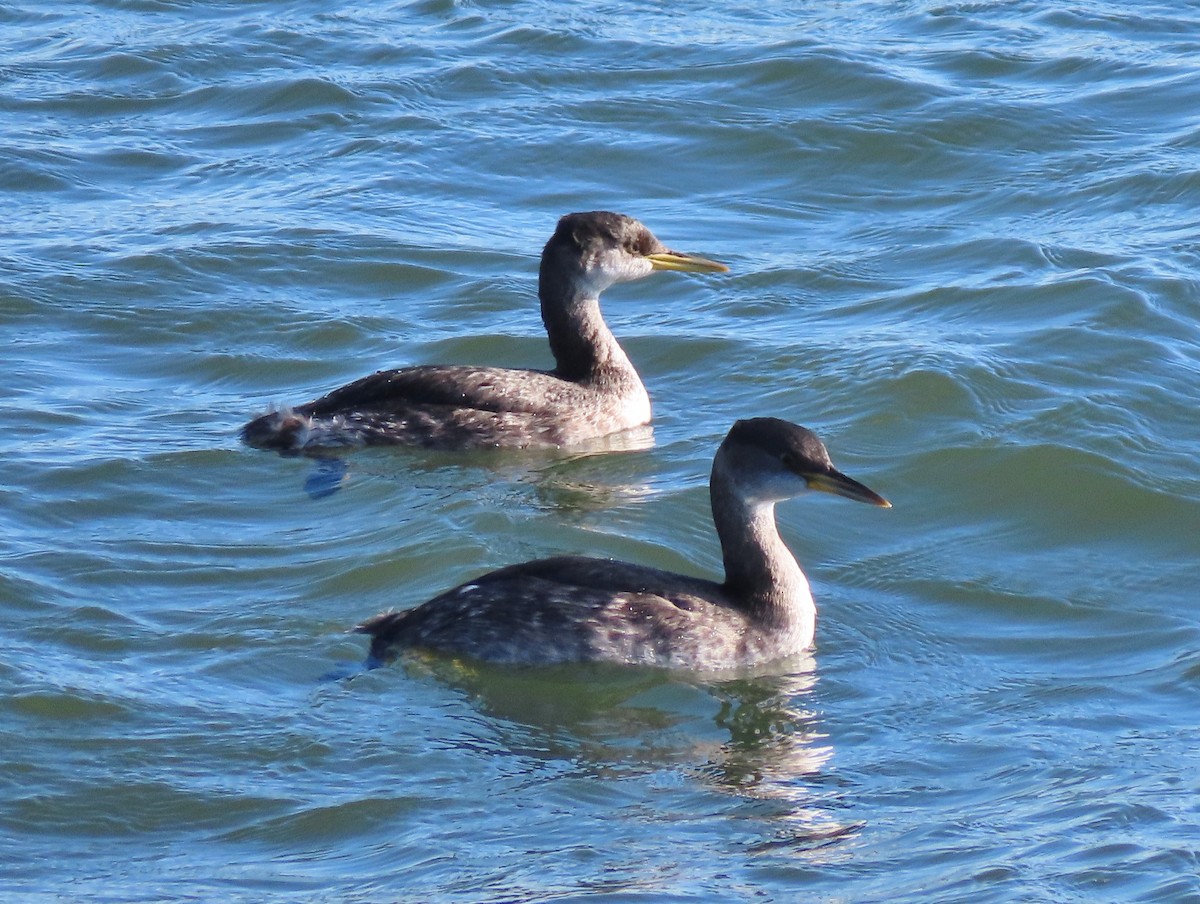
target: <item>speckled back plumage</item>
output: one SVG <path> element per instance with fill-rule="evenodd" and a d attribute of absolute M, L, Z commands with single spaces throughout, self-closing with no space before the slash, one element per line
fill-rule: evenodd
<path fill-rule="evenodd" d="M 582 557 L 557 557 L 515 565 L 495 571 L 448 591 L 412 611 L 382 614 L 357 629 L 372 636 L 371 654 L 382 661 L 398 646 L 463 652 L 494 662 L 517 664 L 602 661 L 633 665 L 684 668 L 719 668 L 732 658 L 745 658 L 749 639 L 746 620 L 719 584 L 633 564 Z"/>
<path fill-rule="evenodd" d="M 646 423 L 648 416 L 628 416 L 630 404 L 636 409 L 644 392 L 639 379 L 636 384 L 608 386 L 599 392 L 544 372 L 483 367 L 436 365 L 377 372 L 310 403 L 263 416 L 244 427 L 243 436 L 250 445 L 274 449 L 319 448 L 364 445 L 405 445 L 436 449 L 560 447 Z"/>

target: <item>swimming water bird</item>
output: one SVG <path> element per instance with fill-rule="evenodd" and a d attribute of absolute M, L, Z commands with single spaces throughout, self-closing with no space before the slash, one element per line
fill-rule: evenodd
<path fill-rule="evenodd" d="M 807 579 L 777 531 L 774 505 L 813 489 L 888 508 L 885 498 L 835 469 L 820 438 L 807 429 L 776 418 L 757 418 L 735 422 L 715 455 L 710 482 L 712 511 L 724 558 L 725 580 L 719 583 L 618 561 L 575 556 L 562 556 L 518 564 L 485 574 L 410 610 L 380 614 L 355 628 L 371 637 L 370 662 L 384 662 L 405 647 L 450 652 L 499 663 L 536 664 L 594 661 L 705 671 L 758 666 L 809 648 L 813 640 L 816 611 Z"/>
<path fill-rule="evenodd" d="M 542 253 L 538 288 L 542 314 L 556 366 L 550 371 L 451 365 L 415 366 L 376 372 L 306 404 L 265 414 L 245 425 L 240 436 L 251 446 L 288 453 L 348 446 L 391 444 L 439 449 L 555 447 L 571 445 L 650 422 L 650 400 L 639 376 L 605 322 L 598 303 L 602 292 L 615 283 L 643 278 L 654 271 L 727 272 L 721 263 L 667 249 L 640 221 L 616 213 L 597 211 L 564 215 Z"/>

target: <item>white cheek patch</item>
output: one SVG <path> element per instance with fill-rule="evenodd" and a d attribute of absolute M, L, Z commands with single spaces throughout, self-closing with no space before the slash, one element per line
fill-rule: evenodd
<path fill-rule="evenodd" d="M 753 504 L 776 503 L 794 498 L 807 490 L 808 486 L 805 480 L 797 475 L 782 472 L 760 477 L 752 484 L 745 487 L 745 498 Z"/>

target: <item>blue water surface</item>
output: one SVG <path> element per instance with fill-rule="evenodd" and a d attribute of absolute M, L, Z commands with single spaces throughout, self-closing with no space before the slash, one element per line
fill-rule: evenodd
<path fill-rule="evenodd" d="M 1189 3 L 882 2 L 553 4 L 538 0 L 388 3 L 16 0 L 0 11 L 0 651 L 0 898 L 13 901 L 1200 901 L 1200 416 L 1200 13 Z M 819 431 L 839 466 L 892 500 L 889 512 L 822 497 L 780 507 L 781 530 L 812 579 L 820 613 L 813 656 L 729 680 L 618 669 L 507 670 L 431 659 L 357 673 L 367 650 L 352 626 L 380 610 L 413 605 L 492 566 L 563 551 L 612 556 L 714 578 L 721 570 L 705 486 L 714 448 L 737 417 L 783 416 Z M 609 208 L 641 218 L 668 245 L 728 262 L 729 276 L 660 275 L 606 293 L 605 315 L 644 378 L 656 408 L 652 444 L 607 454 L 361 452 L 338 467 L 248 450 L 236 438 L 245 419 L 385 367 L 437 361 L 549 366 L 535 295 L 538 252 L 563 212 Z"/>

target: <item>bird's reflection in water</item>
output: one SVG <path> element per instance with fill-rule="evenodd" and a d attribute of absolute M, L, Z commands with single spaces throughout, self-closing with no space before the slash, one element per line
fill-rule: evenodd
<path fill-rule="evenodd" d="M 807 705 L 817 680 L 808 656 L 808 669 L 779 675 L 736 680 L 712 689 L 722 704 L 714 722 L 729 731 L 729 742 L 700 770 L 712 785 L 740 796 L 770 825 L 770 833 L 752 846 L 755 850 L 795 849 L 801 851 L 823 849 L 855 835 L 862 825 L 841 819 L 825 768 L 835 752 L 820 728 L 818 716 Z"/>
<path fill-rule="evenodd" d="M 845 821 L 835 787 L 824 772 L 833 752 L 809 703 L 818 678 L 811 654 L 800 654 L 757 673 L 699 675 L 601 664 L 516 668 L 409 651 L 401 660 L 410 680 L 428 676 L 463 693 L 495 725 L 504 748 L 517 755 L 568 762 L 574 770 L 600 778 L 649 777 L 659 788 L 697 787 L 726 796 L 730 805 L 727 817 L 758 825 L 747 852 L 824 852 L 856 834 L 861 825 Z"/>
<path fill-rule="evenodd" d="M 523 450 L 494 449 L 447 452 L 382 447 L 368 450 L 353 457 L 326 452 L 292 454 L 312 462 L 303 482 L 304 493 L 316 500 L 328 498 L 353 482 L 366 480 L 419 485 L 435 477 L 441 485 L 470 489 L 470 484 L 530 484 L 536 488 L 537 503 L 545 508 L 593 509 L 646 495 L 647 491 L 630 473 L 630 484 L 613 477 L 613 460 L 603 462 L 608 472 L 593 466 L 610 453 L 638 453 L 654 448 L 654 429 L 647 425 L 591 439 L 566 448 Z M 632 456 L 626 468 L 616 468 L 618 472 L 638 471 L 637 456 Z"/>

